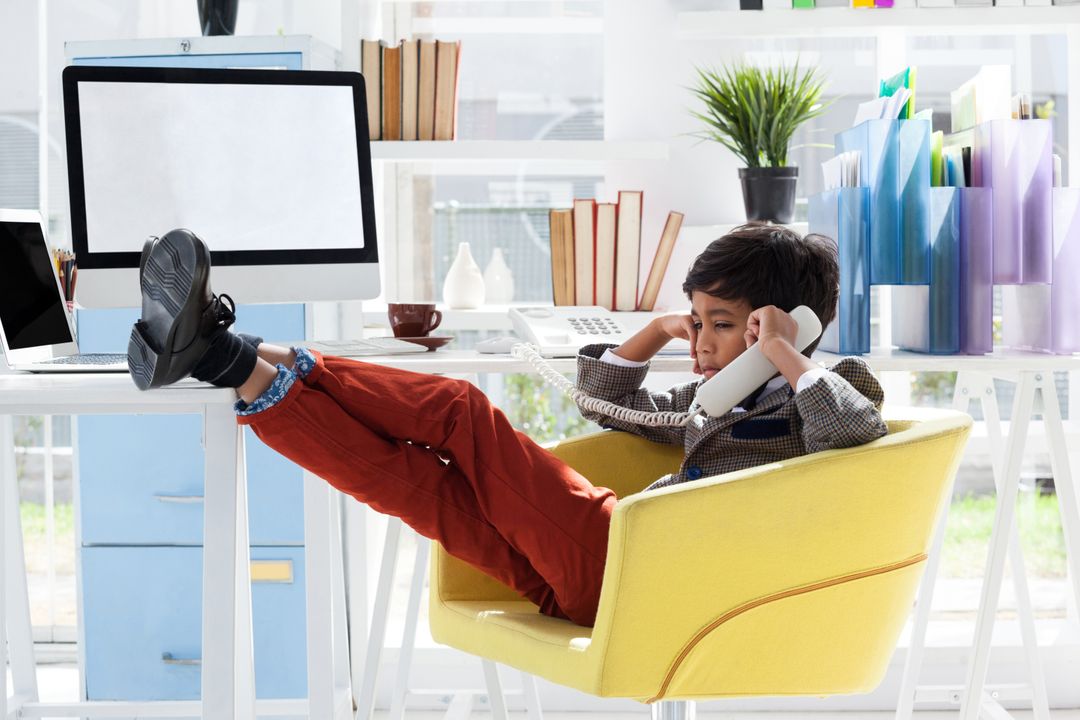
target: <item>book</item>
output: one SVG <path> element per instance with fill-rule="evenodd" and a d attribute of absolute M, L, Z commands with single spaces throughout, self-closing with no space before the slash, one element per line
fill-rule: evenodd
<path fill-rule="evenodd" d="M 369 140 L 381 140 L 381 129 L 382 113 L 381 106 L 382 84 L 382 69 L 381 65 L 382 49 L 380 41 L 376 40 L 361 40 L 361 73 L 364 78 L 369 128 Z"/>
<path fill-rule="evenodd" d="M 619 191 L 618 198 L 614 292 L 614 311 L 633 311 L 637 309 L 637 300 L 642 209 L 642 191 Z"/>
<path fill-rule="evenodd" d="M 614 309 L 615 254 L 617 227 L 616 219 L 617 209 L 615 203 L 597 203 L 595 225 L 595 304 L 610 310 Z"/>
<path fill-rule="evenodd" d="M 455 135 L 457 82 L 460 56 L 460 42 L 436 41 L 436 72 L 434 118 L 434 140 L 453 140 Z"/>
<path fill-rule="evenodd" d="M 382 60 L 382 83 L 383 87 L 382 102 L 382 140 L 392 141 L 401 140 L 401 45 L 383 47 Z"/>
<path fill-rule="evenodd" d="M 434 139 L 434 127 L 436 84 L 436 49 L 434 41 L 428 40 L 419 40 L 419 64 L 417 97 L 417 129 L 418 139 L 422 141 L 429 141 Z"/>
<path fill-rule="evenodd" d="M 574 239 L 575 255 L 574 259 L 575 281 L 575 304 L 581 306 L 596 305 L 595 290 L 595 228 L 596 202 L 592 199 L 578 199 L 573 202 L 574 224 Z"/>
<path fill-rule="evenodd" d="M 684 218 L 683 213 L 671 211 L 667 218 L 645 284 L 638 309 L 644 311 L 652 311 L 668 266 L 672 252 Z"/>
<path fill-rule="evenodd" d="M 409 141 L 417 140 L 419 61 L 419 40 L 404 40 L 401 45 L 401 139 Z"/>
<path fill-rule="evenodd" d="M 573 215 L 572 210 L 553 209 L 549 213 L 549 228 L 550 232 L 553 299 L 555 306 L 574 305 L 574 273 L 573 260 L 574 256 Z"/>

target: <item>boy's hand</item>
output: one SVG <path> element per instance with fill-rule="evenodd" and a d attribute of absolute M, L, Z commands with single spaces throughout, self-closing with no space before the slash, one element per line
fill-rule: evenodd
<path fill-rule="evenodd" d="M 748 348 L 755 343 L 761 343 L 761 350 L 768 358 L 770 347 L 779 342 L 785 342 L 793 347 L 795 342 L 798 330 L 798 324 L 788 313 L 773 305 L 769 305 L 753 310 L 748 317 L 746 330 L 744 336 Z"/>
<path fill-rule="evenodd" d="M 673 338 L 689 340 L 691 356 L 694 360 L 693 372 L 702 374 L 696 358 L 696 348 L 697 332 L 690 314 L 670 314 L 655 318 L 643 329 L 614 350 L 615 354 L 626 359 L 637 361 L 646 361 L 650 359 Z"/>
<path fill-rule="evenodd" d="M 817 366 L 794 347 L 798 330 L 798 324 L 788 313 L 774 306 L 766 306 L 752 311 L 748 317 L 746 331 L 744 335 L 748 347 L 754 344 L 759 344 L 761 352 L 783 375 L 793 390 L 798 391 L 798 380 L 805 372 Z"/>

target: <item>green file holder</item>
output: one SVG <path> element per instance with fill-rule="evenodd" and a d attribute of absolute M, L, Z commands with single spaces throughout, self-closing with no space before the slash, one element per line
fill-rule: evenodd
<path fill-rule="evenodd" d="M 858 151 L 860 155 L 860 184 L 869 188 L 870 218 L 870 283 L 894 285 L 907 284 L 927 284 L 930 280 L 930 122 L 926 120 L 869 120 L 836 135 L 836 152 Z"/>
<path fill-rule="evenodd" d="M 837 243 L 840 271 L 840 289 L 836 317 L 826 328 L 819 346 L 822 350 L 844 354 L 861 354 L 870 352 L 870 283 L 869 260 L 870 218 L 870 189 L 863 187 L 832 189 L 811 197 L 809 203 L 809 231 L 831 238 Z"/>
<path fill-rule="evenodd" d="M 1052 214 L 1052 128 L 1049 120 L 1015 120 L 1004 119 L 991 121 L 975 126 L 971 185 L 991 188 L 993 197 L 993 268 L 995 284 L 1050 283 L 1052 274 L 1053 219 Z"/>

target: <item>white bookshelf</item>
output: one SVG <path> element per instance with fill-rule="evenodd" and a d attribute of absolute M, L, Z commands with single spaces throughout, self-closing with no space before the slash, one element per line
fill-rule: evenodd
<path fill-rule="evenodd" d="M 456 140 L 452 141 L 377 141 L 370 144 L 372 160 L 407 162 L 451 162 L 534 161 L 605 162 L 615 160 L 668 160 L 669 148 L 667 142 L 643 141 L 568 141 L 548 140 L 538 141 Z"/>
<path fill-rule="evenodd" d="M 952 35 L 1023 34 L 1064 33 L 1071 27 L 1080 27 L 1080 6 L 995 6 L 991 7 L 929 7 L 880 9 L 837 7 L 751 11 L 734 10 L 690 11 L 678 13 L 677 24 L 679 34 L 684 37 L 720 38 L 727 37 L 823 37 L 872 35 L 881 30 L 912 32 L 946 30 Z"/>

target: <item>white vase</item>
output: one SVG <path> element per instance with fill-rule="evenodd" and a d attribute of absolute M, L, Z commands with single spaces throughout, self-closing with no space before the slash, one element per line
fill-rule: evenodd
<path fill-rule="evenodd" d="M 443 296 L 444 303 L 450 308 L 459 309 L 471 309 L 480 307 L 484 303 L 485 295 L 485 288 L 484 277 L 470 252 L 469 243 L 463 242 L 459 244 L 457 256 L 448 271 L 444 281 Z"/>
<path fill-rule="evenodd" d="M 491 258 L 484 272 L 486 302 L 496 304 L 505 304 L 512 302 L 514 291 L 514 281 L 511 270 L 505 261 L 501 248 L 495 248 Z"/>

